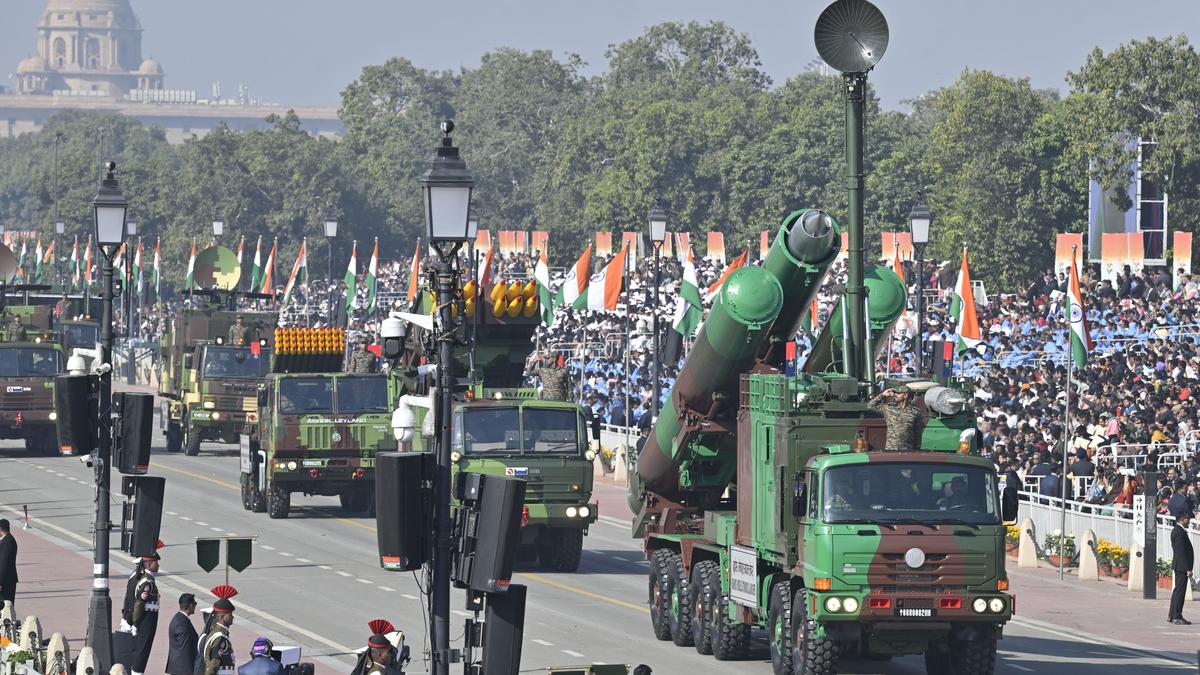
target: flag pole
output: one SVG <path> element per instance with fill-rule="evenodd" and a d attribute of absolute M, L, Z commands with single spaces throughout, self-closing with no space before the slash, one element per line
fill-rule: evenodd
<path fill-rule="evenodd" d="M 895 337 L 894 334 L 888 336 L 888 346 L 887 359 L 885 363 L 885 378 L 890 377 L 891 373 L 891 366 L 892 362 Z M 898 260 L 899 248 L 899 240 L 898 236 L 894 236 L 894 259 Z"/>
<path fill-rule="evenodd" d="M 1070 340 L 1072 331 L 1071 316 L 1072 299 L 1068 298 L 1067 308 L 1068 332 L 1067 336 L 1068 358 L 1065 397 L 1062 460 L 1063 464 L 1060 474 L 1060 523 L 1058 544 L 1059 568 L 1059 579 L 1063 579 L 1065 575 L 1065 563 L 1064 558 L 1066 531 L 1067 473 L 1067 466 L 1071 434 L 1071 387 L 1073 375 L 1074 359 Z M 1075 266 L 1076 246 L 1072 245 L 1072 268 L 1070 274 L 1075 276 Z M 1075 280 L 1069 279 L 1068 284 Z"/>

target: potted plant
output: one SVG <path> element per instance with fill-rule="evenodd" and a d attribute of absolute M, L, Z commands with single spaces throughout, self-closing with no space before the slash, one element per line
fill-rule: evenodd
<path fill-rule="evenodd" d="M 1103 539 L 1098 539 L 1096 543 L 1096 549 L 1097 561 L 1100 574 L 1107 576 L 1112 576 L 1112 558 L 1114 546 L 1111 542 Z"/>
<path fill-rule="evenodd" d="M 1120 579 L 1124 579 L 1128 571 L 1129 561 L 1129 550 L 1115 545 L 1112 552 L 1112 572 L 1113 576 Z"/>
<path fill-rule="evenodd" d="M 1074 538 L 1072 535 L 1063 535 L 1058 530 L 1053 533 L 1046 536 L 1043 548 L 1047 559 L 1052 565 L 1057 566 L 1061 563 L 1065 565 L 1070 563 L 1076 552 Z"/>
<path fill-rule="evenodd" d="M 1017 557 L 1020 543 L 1020 527 L 1017 525 L 1006 525 L 1006 552 L 1010 557 Z"/>
<path fill-rule="evenodd" d="M 1159 588 L 1168 589 L 1173 588 L 1173 567 L 1171 561 L 1158 558 L 1156 561 L 1156 566 L 1157 584 Z"/>

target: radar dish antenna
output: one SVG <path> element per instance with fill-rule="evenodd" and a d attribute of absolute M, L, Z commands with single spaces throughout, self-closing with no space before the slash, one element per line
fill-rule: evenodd
<path fill-rule="evenodd" d="M 12 250 L 6 244 L 0 244 L 0 283 L 9 283 L 14 277 L 18 268 L 17 260 Z"/>
<path fill-rule="evenodd" d="M 231 250 L 222 246 L 210 246 L 199 253 L 196 258 L 194 272 L 195 286 L 200 289 L 215 289 L 228 291 L 236 288 L 241 275 L 241 268 L 238 262 L 236 254 Z"/>
<path fill-rule="evenodd" d="M 816 47 L 821 57 L 828 65 L 842 73 L 867 73 L 881 59 L 888 45 L 889 32 L 886 20 L 878 8 L 866 0 L 838 0 L 826 8 L 817 19 L 814 37 Z"/>

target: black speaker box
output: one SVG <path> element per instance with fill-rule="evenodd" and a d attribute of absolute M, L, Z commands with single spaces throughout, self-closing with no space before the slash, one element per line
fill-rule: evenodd
<path fill-rule="evenodd" d="M 420 452 L 385 452 L 376 454 L 375 476 L 377 547 L 381 567 L 390 571 L 409 571 L 419 569 L 429 556 L 429 478 L 433 459 L 431 454 Z"/>
<path fill-rule="evenodd" d="M 123 392 L 112 395 L 115 414 L 114 452 L 118 470 L 125 474 L 138 475 L 147 473 L 150 457 L 154 396 L 149 394 Z"/>
<path fill-rule="evenodd" d="M 96 408 L 95 393 L 96 377 L 89 375 L 76 375 L 62 374 L 55 377 L 55 412 L 57 416 L 56 424 L 61 445 L 71 447 L 73 454 L 80 455 L 91 455 L 95 449 L 98 420 Z"/>
<path fill-rule="evenodd" d="M 483 642 L 483 675 L 514 675 L 519 672 L 523 637 L 523 627 L 526 599 L 526 586 L 518 584 L 512 584 L 506 593 L 489 595 L 485 615 Z"/>
<path fill-rule="evenodd" d="M 139 476 L 135 488 L 134 517 L 131 555 L 137 557 L 153 555 L 156 550 L 156 544 L 159 538 L 165 485 L 165 478 L 159 477 Z"/>
<path fill-rule="evenodd" d="M 515 554 L 520 541 L 521 516 L 526 486 L 525 480 L 482 474 L 478 501 L 474 508 L 468 503 L 459 511 L 460 543 L 456 579 L 459 584 L 483 593 L 504 592 L 509 585 Z"/>

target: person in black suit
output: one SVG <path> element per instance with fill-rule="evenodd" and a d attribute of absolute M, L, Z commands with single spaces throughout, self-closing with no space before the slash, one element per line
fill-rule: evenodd
<path fill-rule="evenodd" d="M 15 595 L 18 578 L 16 562 L 18 551 L 18 545 L 10 530 L 10 525 L 8 519 L 0 519 L 0 608 L 5 602 L 13 609 L 15 617 Z"/>
<path fill-rule="evenodd" d="M 1186 529 L 1192 515 L 1188 512 L 1183 512 L 1176 515 L 1176 522 L 1171 531 L 1171 539 L 1173 562 L 1172 566 L 1174 573 L 1174 588 L 1170 600 L 1168 621 L 1174 624 L 1189 625 L 1192 623 L 1182 617 L 1182 610 L 1186 592 L 1186 586 L 1193 574 L 1194 560 L 1194 551 Z"/>
<path fill-rule="evenodd" d="M 197 604 L 194 594 L 184 593 L 179 598 L 179 612 L 173 616 L 169 626 L 169 650 L 166 668 L 167 675 L 192 675 L 193 669 L 197 654 L 198 635 L 189 617 L 194 614 Z"/>

